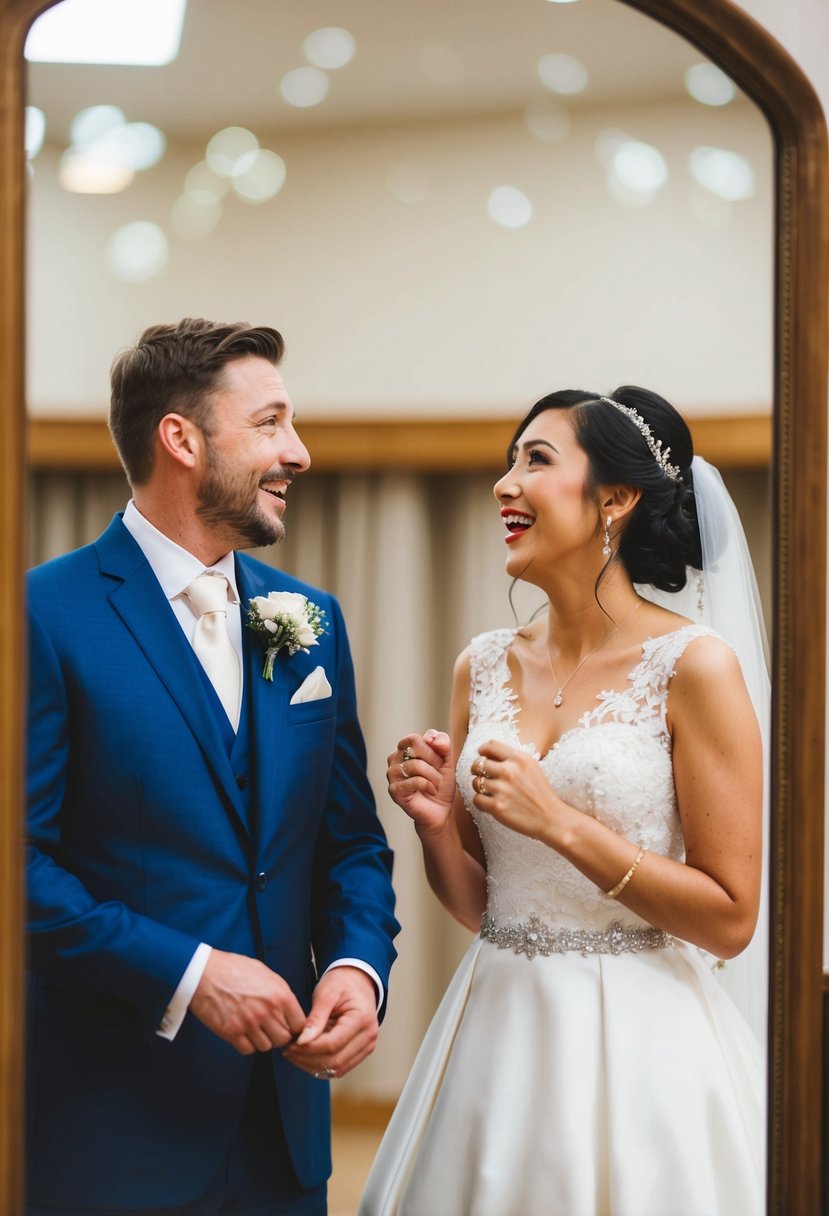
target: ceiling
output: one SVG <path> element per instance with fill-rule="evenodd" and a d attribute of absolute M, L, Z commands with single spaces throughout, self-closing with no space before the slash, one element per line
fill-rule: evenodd
<path fill-rule="evenodd" d="M 430 120 L 514 112 L 540 97 L 554 97 L 540 81 L 535 65 L 543 54 L 563 53 L 581 60 L 589 74 L 589 84 L 582 94 L 560 98 L 569 108 L 662 101 L 684 97 L 683 72 L 703 57 L 681 38 L 618 0 L 578 0 L 570 3 L 530 0 L 324 0 L 189 0 L 179 58 L 167 66 L 149 68 L 46 64 L 29 65 L 29 100 L 46 113 L 49 138 L 65 142 L 71 117 L 83 107 L 111 102 L 120 106 L 129 120 L 155 123 L 173 140 L 205 140 L 224 125 L 241 125 L 261 134 L 341 126 Z M 302 44 L 311 31 L 326 26 L 346 27 L 355 37 L 357 50 L 351 64 L 330 73 L 330 91 L 324 103 L 309 109 L 292 108 L 281 96 L 279 82 L 287 71 L 306 64 Z"/>

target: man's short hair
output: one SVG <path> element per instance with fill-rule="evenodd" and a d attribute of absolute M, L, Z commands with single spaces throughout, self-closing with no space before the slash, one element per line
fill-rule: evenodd
<path fill-rule="evenodd" d="M 208 437 L 212 432 L 212 397 L 220 385 L 225 364 L 249 356 L 262 357 L 277 367 L 284 353 L 284 340 L 274 328 L 254 327 L 242 322 L 226 324 L 187 318 L 175 324 L 156 325 L 144 330 L 136 344 L 117 355 L 111 368 L 111 402 L 109 427 L 130 484 L 135 487 L 145 484 L 152 474 L 155 431 L 161 419 L 171 411 L 192 419 Z"/>

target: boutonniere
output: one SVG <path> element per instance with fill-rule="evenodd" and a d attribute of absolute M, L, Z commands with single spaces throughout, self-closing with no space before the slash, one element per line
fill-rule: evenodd
<path fill-rule="evenodd" d="M 317 639 L 324 632 L 325 612 L 301 593 L 281 592 L 272 592 L 267 596 L 257 596 L 250 600 L 247 616 L 247 626 L 263 638 L 266 646 L 265 664 L 262 672 L 265 679 L 272 680 L 274 662 L 279 651 L 285 648 L 291 657 L 301 650 L 307 654 L 310 646 L 318 644 Z"/>

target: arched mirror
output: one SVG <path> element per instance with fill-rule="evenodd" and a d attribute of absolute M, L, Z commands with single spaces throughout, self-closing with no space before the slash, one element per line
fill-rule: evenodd
<path fill-rule="evenodd" d="M 92 495 L 42 472 L 48 463 L 87 469 L 105 456 L 95 430 L 70 421 L 102 408 L 110 354 L 151 321 L 189 312 L 276 320 L 290 340 L 286 376 L 331 480 L 316 498 L 296 499 L 296 527 L 283 559 L 348 598 L 339 534 L 326 537 L 326 519 L 371 514 L 384 464 L 395 466 L 374 544 L 390 546 L 417 513 L 406 481 L 414 471 L 466 467 L 471 484 L 453 506 L 474 530 L 509 419 L 546 389 L 570 382 L 605 388 L 626 378 L 651 383 L 697 418 L 698 444 L 733 470 L 735 496 L 760 503 L 768 483 L 762 414 L 774 406 L 774 483 L 757 541 L 774 627 L 776 716 L 770 1138 L 770 1211 L 807 1212 L 817 1184 L 820 925 L 815 921 L 822 760 L 814 737 L 823 706 L 813 673 L 822 627 L 822 474 L 825 353 L 817 339 L 826 304 L 802 189 L 825 190 L 822 119 L 797 69 L 742 15 L 725 2 L 704 22 L 683 3 L 624 5 L 615 0 L 511 8 L 388 10 L 386 30 L 361 4 L 335 18 L 355 36 L 356 55 L 308 46 L 315 24 L 292 9 L 250 1 L 242 9 L 196 4 L 178 66 L 162 90 L 138 70 L 33 65 L 28 98 L 46 113 L 47 142 L 31 177 L 26 390 L 22 378 L 22 273 L 18 244 L 5 290 L 4 395 L 8 501 L 20 502 L 20 402 L 32 407 L 31 452 L 39 471 L 30 516 L 36 558 L 87 537 L 43 523 L 49 498 L 90 514 L 120 505 L 124 490 L 117 480 Z M 66 190 L 69 172 L 83 168 L 76 114 L 101 102 L 118 105 L 127 124 L 154 123 L 168 139 L 159 164 L 134 169 L 130 189 L 112 195 Z M 2 193 L 4 250 L 21 234 L 21 43 L 28 24 L 46 4 L 0 4 L 13 53 L 9 73 L 13 117 L 1 146 L 18 189 Z M 687 94 L 685 72 L 706 59 L 721 64 L 743 92 L 724 106 L 701 105 Z M 472 631 L 503 620 L 505 597 L 461 603 L 439 667 Z M 738 152 L 753 184 L 713 190 L 704 150 Z M 218 83 L 192 103 L 194 78 L 221 80 L 223 62 L 238 62 L 264 45 L 263 65 L 229 81 L 232 105 Z M 11 940 L 17 935 L 19 880 L 12 866 L 3 915 Z M 254 132 L 265 156 L 236 131 L 204 166 L 207 141 L 230 126 Z M 9 955 L 8 1041 L 16 1034 L 17 956 Z M 19 705 L 19 657 L 10 635 L 7 704 Z M 11 510 L 5 558 L 17 571 L 24 561 Z M 362 671 L 381 661 L 356 625 L 355 648 Z M 17 620 L 19 581 L 5 580 L 9 621 Z M 424 1006 L 399 1033 L 415 1041 L 429 1010 Z M 360 465 L 367 484 L 343 483 L 342 464 Z M 7 807 L 19 804 L 19 778 L 11 765 Z M 11 721 L 3 743 L 17 756 L 19 728 Z M 16 850 L 17 815 L 8 814 L 5 840 Z M 8 1051 L 10 1091 L 17 1090 L 16 1055 Z M 216 171 L 222 156 L 236 162 L 235 176 Z M 723 260 L 735 273 L 711 288 Z M 402 899 L 420 899 L 404 873 Z M 786 1129 L 814 1125 L 814 1141 Z M 463 416 L 487 421 L 471 436 Z M 411 691 L 431 710 L 429 688 Z M 426 940 L 410 945 L 410 968 Z M 773 560 L 760 554 L 775 533 Z M 316 548 L 318 567 L 301 567 Z M 777 275 L 773 282 L 775 199 Z"/>

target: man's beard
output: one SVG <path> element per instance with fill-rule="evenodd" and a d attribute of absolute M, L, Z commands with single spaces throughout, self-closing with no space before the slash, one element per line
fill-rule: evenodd
<path fill-rule="evenodd" d="M 284 527 L 280 518 L 266 516 L 259 505 L 258 495 L 261 482 L 290 482 L 295 474 L 289 469 L 277 468 L 260 477 L 229 473 L 223 468 L 212 444 L 208 440 L 206 471 L 199 493 L 200 501 L 197 514 L 209 525 L 231 531 L 237 535 L 233 548 L 262 547 L 278 542 L 284 537 Z"/>

